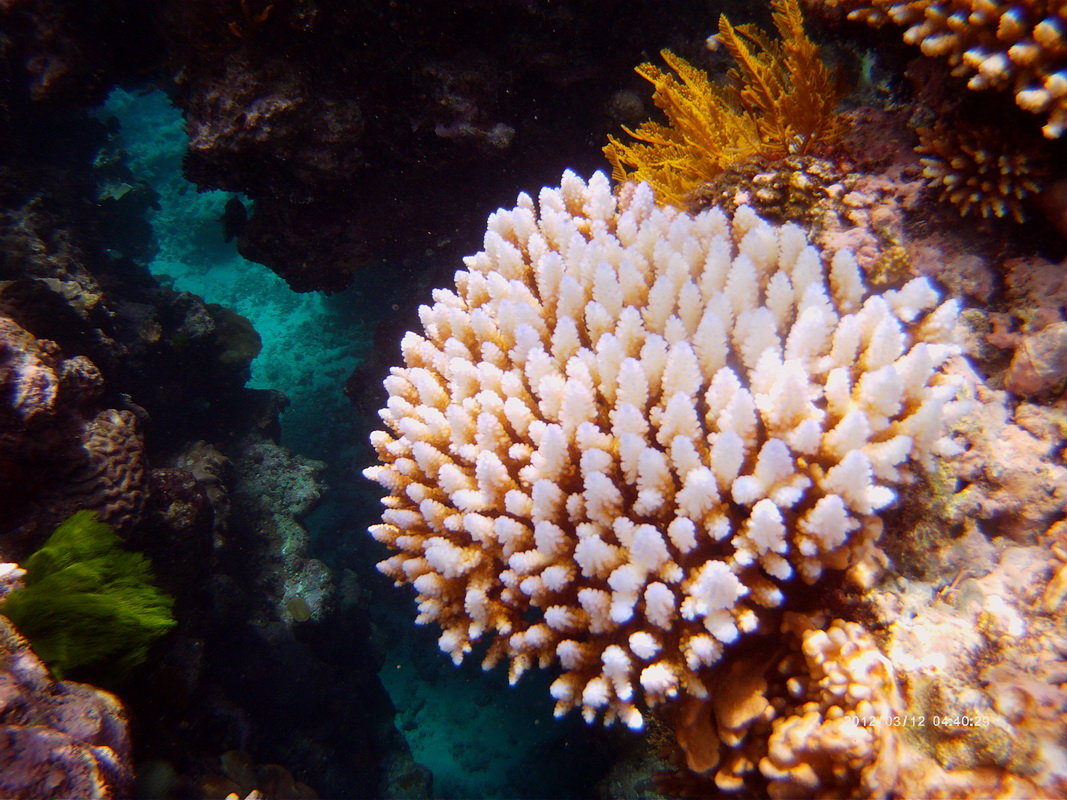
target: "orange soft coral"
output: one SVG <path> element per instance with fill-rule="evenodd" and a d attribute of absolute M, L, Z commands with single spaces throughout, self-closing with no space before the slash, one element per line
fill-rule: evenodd
<path fill-rule="evenodd" d="M 821 61 L 818 47 L 804 33 L 798 0 L 772 0 L 773 18 L 781 39 L 773 40 L 753 25 L 733 26 L 724 15 L 719 18 L 719 38 L 738 65 L 731 71 L 732 84 L 713 84 L 705 73 L 669 51 L 661 51 L 662 58 L 678 76 L 645 62 L 635 71 L 654 85 L 653 101 L 667 116 L 668 126 L 648 120 L 634 131 L 623 128 L 636 142 L 627 144 L 611 136 L 604 152 L 613 167 L 613 178 L 620 182 L 631 179 L 646 181 L 652 185 L 660 202 L 681 205 L 696 187 L 715 176 L 728 164 L 754 154 L 777 155 L 810 153 L 815 145 L 834 139 L 841 130 L 835 109 L 842 95 L 834 72 Z"/>

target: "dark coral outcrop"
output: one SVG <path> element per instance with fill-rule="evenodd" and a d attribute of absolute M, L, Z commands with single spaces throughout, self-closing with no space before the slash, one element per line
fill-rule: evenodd
<path fill-rule="evenodd" d="M 310 506 L 282 509 L 294 496 L 279 494 L 272 509 L 253 510 L 259 467 L 280 483 L 295 469 L 312 500 L 325 489 L 278 441 L 284 394 L 243 388 L 261 342 L 250 322 L 233 311 L 164 285 L 147 270 L 156 246 L 145 213 L 157 195 L 130 172 L 110 130 L 87 113 L 117 79 L 143 75 L 146 64 L 120 48 L 90 76 L 72 57 L 109 46 L 110 39 L 87 23 L 108 12 L 120 17 L 123 3 L 106 3 L 92 9 L 67 9 L 67 4 L 14 2 L 0 6 L 0 144 L 5 156 L 0 168 L 0 561 L 18 561 L 38 546 L 58 521 L 78 507 L 96 510 L 121 533 L 125 545 L 150 557 L 162 589 L 175 596 L 176 628 L 154 645 L 145 668 L 115 690 L 138 718 L 137 752 L 172 772 L 180 795 L 199 796 L 198 779 L 218 772 L 219 756 L 230 750 L 247 751 L 258 763 L 275 762 L 335 797 L 377 795 L 384 754 L 411 763 L 410 752 L 388 737 L 393 711 L 376 676 L 377 660 L 364 610 L 350 607 L 340 619 L 328 568 L 311 557 L 299 519 Z M 288 674 L 313 674 L 288 696 L 302 719 L 274 715 L 234 666 L 256 664 L 254 687 L 274 692 Z M 3 777 L 50 776 L 34 759 L 36 752 L 14 741 Z M 145 6 L 113 24 L 131 38 L 129 52 L 158 40 L 129 30 L 160 8 Z M 298 622 L 286 602 L 295 598 L 331 613 Z M 88 796 L 105 791 L 56 779 L 63 796 Z M 351 742 L 362 751 L 359 760 L 347 759 L 332 751 Z M 24 789 L 3 785 L 0 794 L 19 794 Z M 40 57 L 37 67 L 26 60 L 32 50 Z M 42 70 L 54 77 L 43 91 Z"/>
<path fill-rule="evenodd" d="M 619 124 L 618 76 L 627 74 L 642 52 L 677 39 L 684 27 L 691 41 L 703 25 L 682 2 L 654 3 L 630 0 L 598 9 L 586 4 L 533 1 L 434 3 L 358 3 L 193 0 L 160 4 L 160 27 L 167 38 L 178 103 L 185 113 L 190 137 L 186 174 L 201 187 L 243 192 L 255 200 L 254 212 L 239 241 L 242 254 L 269 266 L 299 291 L 344 289 L 358 268 L 388 256 L 391 262 L 422 263 L 429 255 L 452 261 L 478 243 L 470 237 L 487 210 L 511 199 L 515 184 L 547 180 L 565 167 L 596 166 L 601 135 Z"/>
<path fill-rule="evenodd" d="M 7 480 L 2 486 L 6 509 L 0 522 L 0 530 L 21 529 L 22 535 L 34 534 L 54 526 L 78 509 L 93 510 L 118 529 L 128 529 L 139 523 L 147 497 L 147 477 L 144 446 L 137 416 L 130 410 L 110 408 L 95 410 L 105 386 L 100 371 L 85 356 L 64 357 L 54 340 L 38 339 L 6 316 L 0 315 L 0 418 L 0 450 L 7 465 Z"/>

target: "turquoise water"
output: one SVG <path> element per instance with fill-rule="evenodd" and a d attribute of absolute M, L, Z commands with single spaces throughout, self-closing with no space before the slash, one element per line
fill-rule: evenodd
<path fill-rule="evenodd" d="M 372 330 L 350 317 L 344 294 L 329 299 L 317 293 L 297 294 L 275 273 L 238 255 L 234 242 L 225 242 L 220 216 L 233 193 L 217 191 L 200 192 L 181 175 L 181 162 L 187 140 L 181 115 L 161 90 L 134 94 L 116 88 L 103 109 L 121 121 L 120 141 L 128 155 L 128 164 L 137 176 L 148 181 L 159 194 L 159 209 L 149 211 L 148 219 L 155 232 L 159 249 L 149 267 L 152 273 L 178 290 L 188 291 L 214 303 L 226 306 L 249 318 L 262 339 L 263 351 L 253 363 L 249 388 L 282 390 L 292 402 L 283 415 L 283 443 L 313 458 L 331 459 L 337 440 L 336 432 L 350 430 L 350 405 L 339 388 L 371 344 Z"/>
<path fill-rule="evenodd" d="M 263 350 L 251 365 L 250 388 L 282 390 L 292 402 L 282 416 L 282 442 L 292 450 L 328 463 L 324 474 L 330 486 L 323 505 L 307 522 L 319 556 L 336 569 L 338 583 L 341 569 L 351 566 L 366 582 L 374 555 L 365 528 L 378 519 L 377 490 L 359 475 L 369 454 L 364 441 L 373 419 L 360 419 L 341 389 L 347 377 L 373 346 L 372 291 L 365 291 L 359 276 L 351 290 L 329 298 L 315 293 L 297 294 L 269 269 L 241 258 L 234 242 L 226 243 L 219 219 L 232 194 L 218 191 L 200 192 L 180 174 L 186 139 L 182 118 L 162 91 L 131 93 L 116 88 L 101 112 L 120 121 L 119 141 L 136 176 L 150 183 L 159 194 L 159 208 L 148 213 L 159 248 L 149 267 L 161 282 L 233 309 L 250 319 L 262 338 Z M 436 797 L 559 797 L 588 792 L 592 776 L 578 766 L 576 780 L 568 768 L 570 759 L 582 762 L 590 733 L 575 715 L 561 722 L 553 718 L 547 675 L 527 676 L 517 688 L 508 687 L 503 667 L 485 675 L 475 659 L 458 670 L 436 647 L 436 630 L 414 628 L 411 590 L 399 591 L 372 577 L 373 589 L 380 597 L 371 608 L 388 647 L 380 676 L 397 709 L 396 724 L 411 747 L 415 760 L 432 770 Z M 299 776 L 314 786 L 314 775 Z M 546 758 L 555 768 L 543 769 Z"/>

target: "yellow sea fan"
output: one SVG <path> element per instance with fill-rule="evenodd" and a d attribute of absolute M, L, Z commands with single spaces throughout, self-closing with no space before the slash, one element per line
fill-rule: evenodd
<path fill-rule="evenodd" d="M 753 25 L 732 26 L 724 14 L 719 21 L 719 38 L 738 65 L 730 72 L 733 84 L 719 85 L 711 82 L 706 74 L 670 51 L 661 51 L 662 58 L 678 77 L 647 62 L 635 70 L 655 87 L 652 101 L 664 112 L 669 125 L 647 121 L 634 130 L 623 128 L 636 141 L 628 144 L 610 136 L 604 151 L 613 168 L 613 178 L 619 182 L 630 180 L 647 181 L 655 189 L 658 201 L 681 206 L 696 187 L 715 176 L 728 164 L 753 154 L 780 155 L 809 153 L 816 144 L 830 141 L 841 132 L 835 109 L 841 97 L 840 82 L 819 57 L 819 48 L 805 35 L 798 0 L 772 0 L 773 20 L 782 40 L 773 40 Z"/>
<path fill-rule="evenodd" d="M 770 40 L 763 31 L 751 25 L 732 26 L 724 15 L 719 18 L 719 38 L 738 65 L 730 74 L 741 84 L 739 92 L 742 107 L 756 118 L 763 152 L 807 155 L 814 145 L 835 139 L 841 132 L 841 123 L 835 112 L 842 96 L 841 83 L 834 71 L 821 60 L 818 46 L 805 35 L 798 0 L 773 0 L 772 5 L 774 23 L 781 37 L 779 41 Z"/>
<path fill-rule="evenodd" d="M 662 70 L 650 63 L 641 64 L 635 71 L 655 86 L 653 100 L 671 123 L 666 126 L 650 120 L 643 123 L 635 130 L 623 128 L 637 143 L 623 143 L 611 135 L 604 152 L 613 168 L 612 178 L 619 183 L 629 180 L 645 181 L 654 187 L 658 200 L 680 206 L 692 190 L 718 173 L 728 164 L 760 150 L 759 128 L 755 117 L 741 109 L 732 87 L 720 86 L 709 81 L 708 75 L 666 49 L 660 55 L 678 76 Z"/>

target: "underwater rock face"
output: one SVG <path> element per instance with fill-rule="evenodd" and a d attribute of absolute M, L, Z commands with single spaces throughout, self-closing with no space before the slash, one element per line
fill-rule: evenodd
<path fill-rule="evenodd" d="M 130 739 L 125 710 L 117 698 L 105 691 L 71 681 L 56 681 L 5 617 L 0 616 L 0 785 L 0 796 L 14 798 L 73 797 L 95 798 L 128 796 L 132 781 Z M 0 598 L 16 585 L 18 571 L 10 564 L 0 564 Z"/>
<path fill-rule="evenodd" d="M 295 454 L 272 441 L 250 439 L 243 442 L 233 461 L 238 478 L 231 497 L 238 520 L 231 530 L 243 550 L 258 553 L 249 562 L 260 566 L 247 568 L 254 581 L 275 606 L 263 615 L 272 622 L 279 620 L 288 625 L 309 619 L 321 620 L 334 598 L 335 588 L 330 570 L 319 560 L 309 556 L 309 535 L 300 521 L 319 504 L 325 487 L 319 476 L 325 464 Z"/>
<path fill-rule="evenodd" d="M 1031 395 L 1062 386 L 1067 378 L 1067 322 L 1056 322 L 1034 333 L 1024 334 L 1017 348 L 1005 379 L 1005 387 L 1016 394 Z"/>
<path fill-rule="evenodd" d="M 516 174 L 558 174 L 563 167 L 600 163 L 592 131 L 607 129 L 619 75 L 627 74 L 640 55 L 688 25 L 700 30 L 687 3 L 626 0 L 606 6 L 552 2 L 463 2 L 406 4 L 377 0 L 355 7 L 325 3 L 274 4 L 252 0 L 221 13 L 215 1 L 163 3 L 159 21 L 179 76 L 175 101 L 184 111 L 191 135 L 186 174 L 200 186 L 243 192 L 255 201 L 255 209 L 238 240 L 242 255 L 270 266 L 297 291 L 340 291 L 350 284 L 354 272 L 387 255 L 392 265 L 416 263 L 435 253 L 446 259 L 468 252 L 486 203 L 501 202 L 512 193 Z M 580 164 L 566 154 L 585 151 Z"/>

